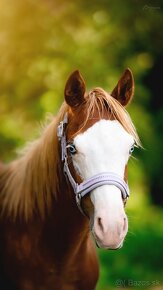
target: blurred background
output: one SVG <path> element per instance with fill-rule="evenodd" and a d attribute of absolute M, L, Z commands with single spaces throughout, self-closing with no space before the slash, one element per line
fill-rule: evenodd
<path fill-rule="evenodd" d="M 97 290 L 103 290 L 119 288 L 149 289 L 163 289 L 163 149 L 163 57 L 163 7 L 161 1 L 149 1 L 127 0 L 123 1 L 99 0 L 90 1 L 80 0 L 73 1 L 59 0 L 0 0 L 0 161 L 8 162 L 16 157 L 16 150 L 23 147 L 24 143 L 37 137 L 40 125 L 45 119 L 48 112 L 56 114 L 63 100 L 63 92 L 66 79 L 73 70 L 79 69 L 86 80 L 88 90 L 99 85 L 109 92 L 113 89 L 125 68 L 129 67 L 133 72 L 135 80 L 135 97 L 128 109 L 140 136 L 144 149 L 137 149 L 129 163 L 129 182 L 131 190 L 131 196 L 127 205 L 127 213 L 129 217 L 129 232 L 123 248 L 117 252 L 98 250 L 101 272 Z"/>

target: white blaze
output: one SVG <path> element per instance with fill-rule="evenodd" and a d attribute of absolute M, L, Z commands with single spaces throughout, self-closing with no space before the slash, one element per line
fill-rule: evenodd
<path fill-rule="evenodd" d="M 83 133 L 78 135 L 74 138 L 74 143 L 77 150 L 77 154 L 73 156 L 73 162 L 74 166 L 83 179 L 85 180 L 91 177 L 96 174 L 104 172 L 113 172 L 119 174 L 123 179 L 125 166 L 128 160 L 129 156 L 129 151 L 134 142 L 133 137 L 127 133 L 120 123 L 116 120 L 100 120 L 87 130 Z"/>
<path fill-rule="evenodd" d="M 129 156 L 129 151 L 134 142 L 133 137 L 127 133 L 120 123 L 116 120 L 100 120 L 91 127 L 87 129 L 84 133 L 77 135 L 74 139 L 74 144 L 78 152 L 73 157 L 73 164 L 78 174 L 85 180 L 97 174 L 105 172 L 112 172 L 117 174 L 123 178 L 124 176 L 125 164 L 126 166 Z M 114 237 L 113 232 L 117 226 L 117 233 L 119 225 L 124 218 L 125 215 L 120 190 L 116 187 L 112 185 L 104 185 L 93 190 L 90 196 L 94 206 L 95 217 L 102 217 L 103 221 L 103 235 L 109 231 Z M 109 244 L 106 237 L 104 238 L 103 247 Z M 95 235 L 101 236 L 97 229 Z"/>

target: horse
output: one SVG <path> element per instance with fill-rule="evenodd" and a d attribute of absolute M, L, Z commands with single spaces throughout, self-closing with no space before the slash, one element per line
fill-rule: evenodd
<path fill-rule="evenodd" d="M 0 290 L 94 290 L 99 277 L 99 263 L 95 243 L 99 248 L 108 249 L 119 249 L 122 245 L 128 230 L 128 222 L 125 210 L 125 205 L 129 196 L 129 190 L 127 182 L 127 164 L 135 146 L 140 146 L 140 141 L 132 120 L 124 107 L 132 100 L 134 89 L 134 80 L 131 70 L 127 68 L 123 73 L 111 94 L 98 86 L 87 93 L 84 79 L 78 70 L 74 71 L 67 80 L 64 91 L 64 101 L 58 113 L 44 129 L 40 137 L 26 146 L 17 159 L 7 164 L 0 164 Z"/>

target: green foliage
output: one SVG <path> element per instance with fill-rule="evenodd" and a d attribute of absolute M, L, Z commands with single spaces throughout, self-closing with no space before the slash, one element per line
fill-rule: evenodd
<path fill-rule="evenodd" d="M 162 282 L 163 274 L 161 268 L 162 255 L 161 246 L 163 241 L 161 216 L 162 212 L 151 206 L 149 194 L 151 180 L 163 180 L 160 174 L 162 166 L 162 136 L 163 112 L 161 106 L 157 110 L 157 115 L 150 101 L 157 98 L 143 80 L 151 73 L 162 54 L 163 48 L 163 29 L 161 1 L 148 3 L 144 1 L 128 0 L 124 1 L 116 0 L 89 1 L 81 0 L 73 1 L 57 0 L 53 1 L 37 0 L 0 0 L 0 73 L 1 77 L 0 86 L 0 159 L 4 161 L 9 161 L 16 157 L 15 150 L 22 146 L 27 141 L 35 137 L 39 122 L 44 120 L 47 112 L 56 114 L 63 100 L 64 85 L 67 77 L 76 68 L 80 69 L 88 83 L 88 89 L 94 86 L 100 86 L 109 91 L 113 89 L 123 70 L 128 66 L 132 69 L 135 79 L 135 97 L 129 111 L 141 138 L 145 150 L 137 151 L 135 155 L 139 159 L 130 161 L 129 180 L 134 193 L 129 204 L 129 215 L 135 215 L 135 219 L 130 220 L 133 234 L 129 234 L 123 249 L 115 253 L 100 251 L 101 267 L 101 277 L 98 289 L 106 289 L 107 285 L 115 286 L 115 280 L 120 279 L 147 280 L 151 281 L 157 279 Z"/>

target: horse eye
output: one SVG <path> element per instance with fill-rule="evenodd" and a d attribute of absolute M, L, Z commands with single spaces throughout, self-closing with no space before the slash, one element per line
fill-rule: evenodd
<path fill-rule="evenodd" d="M 135 147 L 133 144 L 129 151 L 130 156 L 133 152 Z"/>
<path fill-rule="evenodd" d="M 74 155 L 76 152 L 77 151 L 75 145 L 73 144 L 71 144 L 67 146 L 68 150 L 69 150 L 70 154 Z"/>

